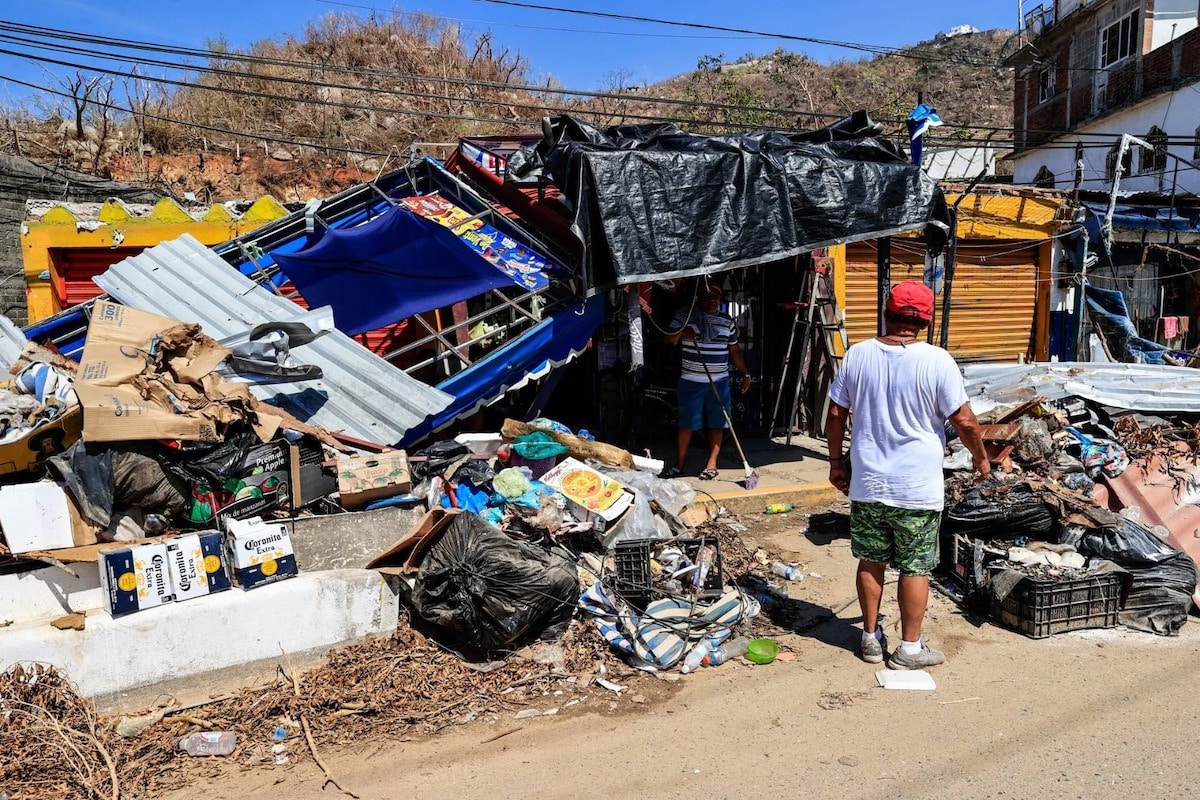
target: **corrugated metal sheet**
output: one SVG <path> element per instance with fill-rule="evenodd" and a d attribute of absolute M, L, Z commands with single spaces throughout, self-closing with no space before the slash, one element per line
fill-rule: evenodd
<path fill-rule="evenodd" d="M 1053 400 L 1071 396 L 1078 396 L 1107 406 L 1150 413 L 1173 412 L 1200 412 L 1200 370 L 1183 367 L 1131 364 L 1096 364 L 1081 362 L 1060 362 L 1019 365 L 981 364 L 964 366 L 968 394 L 972 397 L 986 397 L 1003 404 L 1018 403 L 1040 396 Z"/>
<path fill-rule="evenodd" d="M 21 329 L 6 316 L 0 315 L 0 368 L 7 370 L 14 364 L 24 348 L 27 340 Z"/>
<path fill-rule="evenodd" d="M 451 404 L 451 396 L 415 380 L 336 330 L 293 352 L 299 361 L 318 365 L 325 371 L 323 380 L 253 388 L 255 395 L 292 413 L 301 420 L 362 439 L 389 445 L 399 442 L 405 432 Z M 294 319 L 304 313 L 297 305 L 258 286 L 188 234 L 124 260 L 95 280 L 118 303 L 188 322 L 198 322 L 209 335 L 221 340 L 242 333 L 262 322 Z"/>
<path fill-rule="evenodd" d="M 135 255 L 142 249 L 122 250 L 87 248 L 57 248 L 54 253 L 54 261 L 58 272 L 62 280 L 62 295 L 59 299 L 62 307 L 67 308 L 92 300 L 100 295 L 101 291 L 94 282 L 94 278 L 125 258 Z"/>
<path fill-rule="evenodd" d="M 998 241 L 960 243 L 951 297 L 950 332 L 947 349 L 959 361 L 1014 362 L 1029 352 L 1036 305 L 1038 269 L 1038 241 Z M 848 246 L 846 272 L 846 327 L 851 343 L 876 336 L 877 249 L 874 242 Z M 921 280 L 924 268 L 924 245 L 918 240 L 894 240 L 892 244 L 892 284 L 908 279 Z M 935 322 L 935 343 L 940 335 L 940 323 Z"/>

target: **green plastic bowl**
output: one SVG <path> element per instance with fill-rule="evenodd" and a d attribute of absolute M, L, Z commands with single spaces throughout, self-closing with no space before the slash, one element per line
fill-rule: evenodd
<path fill-rule="evenodd" d="M 772 639 L 768 638 L 760 638 L 749 641 L 746 657 L 747 659 L 757 664 L 768 664 L 774 661 L 780 650 L 779 644 Z"/>

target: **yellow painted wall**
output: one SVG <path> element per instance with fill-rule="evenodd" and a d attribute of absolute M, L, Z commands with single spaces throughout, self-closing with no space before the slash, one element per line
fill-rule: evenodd
<path fill-rule="evenodd" d="M 240 218 L 235 218 L 222 206 L 213 206 L 198 221 L 171 199 L 160 200 L 148 215 L 135 216 L 119 201 L 109 200 L 102 207 L 95 220 L 80 220 L 64 207 L 54 207 L 38 220 L 23 223 L 21 235 L 23 266 L 27 289 L 29 323 L 33 323 L 62 311 L 66 294 L 64 277 L 59 270 L 59 254 L 73 249 L 94 251 L 106 249 L 137 252 L 188 233 L 205 245 L 218 245 L 287 215 L 286 209 L 269 195 L 258 199 Z"/>

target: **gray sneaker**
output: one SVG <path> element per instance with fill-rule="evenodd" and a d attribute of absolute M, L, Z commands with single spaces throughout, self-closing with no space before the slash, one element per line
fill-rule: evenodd
<path fill-rule="evenodd" d="M 860 638 L 860 657 L 865 663 L 876 664 L 883 662 L 887 644 L 886 636 L 876 637 L 873 636 L 868 640 Z"/>
<path fill-rule="evenodd" d="M 894 670 L 919 670 L 945 663 L 945 655 L 940 651 L 930 648 L 922 638 L 922 650 L 916 654 L 910 655 L 905 654 L 902 647 L 897 647 L 886 664 L 888 668 Z"/>

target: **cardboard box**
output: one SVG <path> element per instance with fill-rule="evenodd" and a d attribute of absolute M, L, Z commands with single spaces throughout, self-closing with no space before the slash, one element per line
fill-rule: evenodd
<path fill-rule="evenodd" d="M 250 589 L 258 586 L 296 576 L 298 569 L 287 525 L 280 523 L 266 523 L 260 517 L 246 520 L 226 519 L 228 549 L 230 553 L 230 562 L 236 582 L 244 589 Z"/>
<path fill-rule="evenodd" d="M 168 540 L 166 546 L 172 586 L 176 601 L 182 601 L 230 588 L 231 584 L 225 562 L 222 545 L 223 537 L 219 531 L 206 531 L 198 534 L 188 534 Z"/>
<path fill-rule="evenodd" d="M 461 510 L 437 507 L 428 511 L 411 529 L 382 553 L 367 564 L 366 568 L 379 570 L 388 574 L 409 575 L 417 572 L 421 558 L 426 550 L 440 535 Z"/>
<path fill-rule="evenodd" d="M 411 476 L 405 451 L 397 450 L 380 453 L 339 458 L 337 468 L 338 484 L 342 505 L 348 508 L 358 508 L 372 501 L 407 493 L 411 488 Z"/>
<path fill-rule="evenodd" d="M 174 600 L 166 544 L 157 542 L 101 552 L 99 560 L 99 569 L 101 588 L 107 610 L 114 617 L 164 605 Z"/>
<path fill-rule="evenodd" d="M 591 523 L 595 531 L 604 532 L 616 524 L 633 504 L 634 494 L 620 483 L 592 469 L 576 459 L 568 457 L 543 475 L 540 480 L 563 494 L 567 501 L 568 507 L 579 520 Z"/>
<path fill-rule="evenodd" d="M 319 444 L 306 440 L 296 446 L 281 438 L 251 448 L 224 484 L 196 489 L 195 496 L 204 500 L 193 505 L 192 522 L 198 525 L 214 525 L 225 519 L 245 519 L 259 515 L 271 508 L 283 508 L 291 511 L 317 500 L 336 489 L 332 481 L 322 478 L 320 465 L 325 455 Z M 297 495 L 303 487 L 309 493 L 302 501 Z"/>
<path fill-rule="evenodd" d="M 16 554 L 83 546 L 97 542 L 97 527 L 84 519 L 71 498 L 59 484 L 49 481 L 37 482 L 0 487 L 0 529 L 11 552 Z"/>
<path fill-rule="evenodd" d="M 57 418 L 33 428 L 24 436 L 0 445 L 0 475 L 31 471 L 40 471 L 49 457 L 64 451 L 80 438 L 83 424 L 83 410 L 77 406 L 68 410 Z"/>

